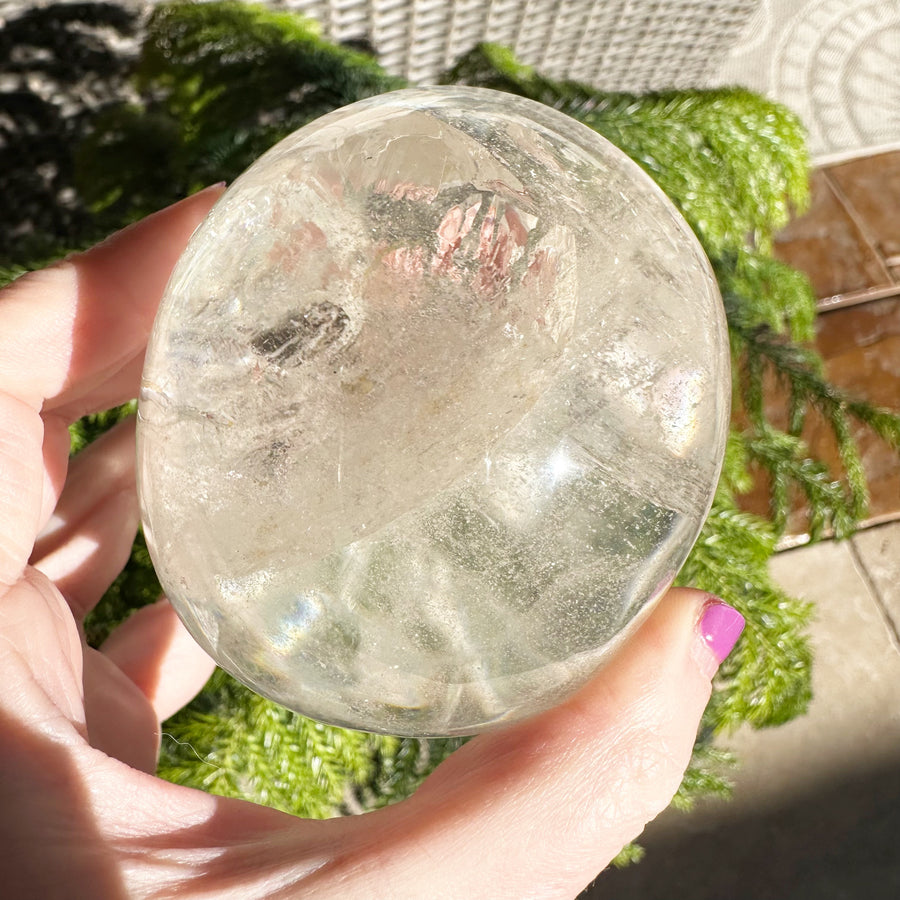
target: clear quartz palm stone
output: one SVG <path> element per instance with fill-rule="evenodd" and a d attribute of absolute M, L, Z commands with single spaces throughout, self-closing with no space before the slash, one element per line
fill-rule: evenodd
<path fill-rule="evenodd" d="M 727 335 L 720 298 L 707 261 L 690 230 L 658 188 L 625 156 L 587 127 L 532 101 L 481 89 L 447 87 L 398 91 L 334 111 L 281 141 L 234 182 L 195 233 L 168 283 L 149 346 L 139 402 L 139 479 L 145 532 L 161 582 L 190 631 L 219 664 L 262 695 L 322 721 L 370 731 L 419 736 L 472 733 L 556 705 L 592 675 L 671 583 L 707 514 L 723 453 L 731 392 Z"/>

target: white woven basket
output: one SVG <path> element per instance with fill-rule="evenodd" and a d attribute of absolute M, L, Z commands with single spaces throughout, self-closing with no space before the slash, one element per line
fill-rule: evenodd
<path fill-rule="evenodd" d="M 325 37 L 337 42 L 368 39 L 386 70 L 417 83 L 429 83 L 479 41 L 493 41 L 512 48 L 519 59 L 552 77 L 577 79 L 607 90 L 641 91 L 671 87 L 702 86 L 740 35 L 760 0 L 445 0 L 277 0 L 272 4 L 304 13 L 322 24 Z"/>
<path fill-rule="evenodd" d="M 296 11 L 320 22 L 326 38 L 336 42 L 362 39 L 372 44 L 386 70 L 417 84 L 432 82 L 478 42 L 491 41 L 510 47 L 520 61 L 534 66 L 550 77 L 576 79 L 606 90 L 643 91 L 673 87 L 682 88 L 706 86 L 763 0 L 261 0 L 268 6 Z M 33 7 L 78 0 L 0 0 L 0 23 Z M 139 9 L 153 6 L 158 0 L 112 0 L 126 6 Z"/>

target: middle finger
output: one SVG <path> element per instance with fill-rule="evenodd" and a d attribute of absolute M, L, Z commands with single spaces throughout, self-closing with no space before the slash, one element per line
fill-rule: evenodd
<path fill-rule="evenodd" d="M 130 418 L 117 425 L 72 459 L 66 484 L 53 514 L 35 543 L 30 562 L 55 582 L 78 620 L 82 619 L 93 607 L 127 562 L 138 526 L 139 514 L 135 480 L 134 418 Z"/>

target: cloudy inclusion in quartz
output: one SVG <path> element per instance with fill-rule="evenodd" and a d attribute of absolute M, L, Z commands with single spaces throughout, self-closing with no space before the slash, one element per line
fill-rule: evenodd
<path fill-rule="evenodd" d="M 692 544 L 711 500 L 724 447 L 730 390 L 726 330 L 714 279 L 692 233 L 656 187 L 610 144 L 565 116 L 524 99 L 466 87 L 399 91 L 334 112 L 280 142 L 231 186 L 192 239 L 166 290 L 148 350 L 139 406 L 139 482 L 148 543 L 163 586 L 192 633 L 222 666 L 265 696 L 325 722 L 394 734 L 437 735 L 470 733 L 547 708 L 584 683 L 669 584 Z"/>

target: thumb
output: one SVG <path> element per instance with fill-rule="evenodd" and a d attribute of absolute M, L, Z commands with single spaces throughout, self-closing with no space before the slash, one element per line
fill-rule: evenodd
<path fill-rule="evenodd" d="M 415 897 L 424 883 L 435 887 L 434 897 L 510 897 L 573 898 L 653 818 L 669 804 L 689 761 L 699 722 L 711 691 L 711 678 L 740 635 L 744 619 L 730 607 L 699 591 L 673 588 L 604 670 L 568 702 L 527 722 L 474 739 L 440 766 L 410 801 L 389 810 L 402 819 L 391 832 L 409 839 L 408 853 L 396 853 L 398 897 Z"/>

